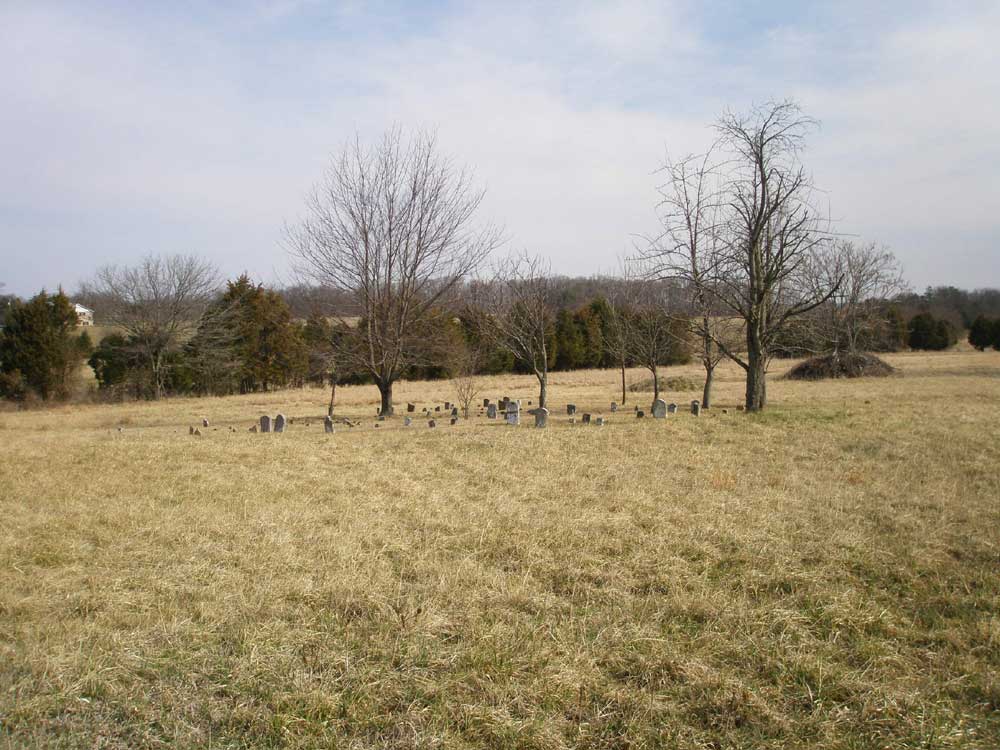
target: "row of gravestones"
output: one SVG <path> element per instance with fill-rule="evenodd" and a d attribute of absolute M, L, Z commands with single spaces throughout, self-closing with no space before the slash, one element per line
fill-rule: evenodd
<path fill-rule="evenodd" d="M 273 421 L 269 415 L 261 415 L 259 431 L 263 433 L 283 433 L 288 422 L 284 414 L 278 414 Z M 512 401 L 505 397 L 502 401 L 506 424 L 516 426 L 520 424 L 520 401 Z M 652 417 L 656 419 L 662 419 L 677 412 L 678 406 L 674 403 L 667 404 L 662 398 L 653 402 Z M 549 410 L 543 407 L 530 410 L 535 418 L 535 427 L 542 428 L 546 427 Z M 497 405 L 484 398 L 488 419 L 497 418 Z M 458 408 L 446 402 L 445 407 L 451 411 L 450 425 L 455 425 L 458 420 Z M 329 415 L 324 418 L 324 431 L 329 434 L 334 432 L 334 421 Z M 690 405 L 692 416 L 700 416 L 701 406 L 699 401 L 693 400 Z M 576 404 L 567 404 L 567 415 L 572 416 L 576 414 Z M 583 413 L 582 418 L 583 424 L 591 424 L 591 413 Z M 409 427 L 412 423 L 412 418 L 408 416 L 404 418 L 404 426 Z M 605 423 L 602 416 L 598 416 L 595 421 L 596 425 L 601 426 Z M 639 418 L 645 417 L 645 413 L 637 407 L 635 415 Z M 611 412 L 617 412 L 617 404 L 612 401 Z M 432 418 L 429 422 L 429 427 L 436 427 L 436 422 Z M 209 425 L 206 418 L 204 424 Z M 257 430 L 255 425 L 252 430 Z"/>

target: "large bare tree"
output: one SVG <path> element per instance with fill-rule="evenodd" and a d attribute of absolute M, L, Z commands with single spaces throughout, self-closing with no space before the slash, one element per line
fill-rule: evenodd
<path fill-rule="evenodd" d="M 219 273 L 211 263 L 192 255 L 149 255 L 133 266 L 110 265 L 100 268 L 92 281 L 83 286 L 84 295 L 102 300 L 101 318 L 104 323 L 118 328 L 127 338 L 130 346 L 148 365 L 151 376 L 153 398 L 159 398 L 162 394 L 170 355 L 178 351 L 196 332 L 204 314 L 219 287 Z"/>
<path fill-rule="evenodd" d="M 478 303 L 484 311 L 482 334 L 496 346 L 508 352 L 534 374 L 539 384 L 538 406 L 546 409 L 548 368 L 552 356 L 551 341 L 556 314 L 556 308 L 550 266 L 538 256 L 521 253 L 498 263 L 489 282 L 477 288 Z"/>
<path fill-rule="evenodd" d="M 430 319 L 464 277 L 474 271 L 502 240 L 499 229 L 475 224 L 475 215 L 485 194 L 474 186 L 470 174 L 439 154 L 434 136 L 422 133 L 406 139 L 398 128 L 387 133 L 378 144 L 368 147 L 357 139 L 334 160 L 322 182 L 313 191 L 307 203 L 306 218 L 287 232 L 289 249 L 301 277 L 354 296 L 359 321 L 340 320 L 351 325 L 355 335 L 335 340 L 339 357 L 347 366 L 370 375 L 380 391 L 382 415 L 392 414 L 392 386 L 410 365 L 418 364 L 425 353 Z"/>
<path fill-rule="evenodd" d="M 826 302 L 840 285 L 837 279 L 823 287 L 810 278 L 809 266 L 815 252 L 832 239 L 813 203 L 814 186 L 798 159 L 806 137 L 816 124 L 794 102 L 783 101 L 756 107 L 746 114 L 725 114 L 715 126 L 719 137 L 712 157 L 690 157 L 674 168 L 667 185 L 671 231 L 664 234 L 677 240 L 650 251 L 653 256 L 659 255 L 668 275 L 676 275 L 693 284 L 696 296 L 725 315 L 737 317 L 744 328 L 745 354 L 735 351 L 710 329 L 703 331 L 721 350 L 746 371 L 745 407 L 752 412 L 766 406 L 766 374 L 775 340 L 792 319 L 805 314 Z M 699 227 L 696 234 L 689 224 L 695 221 Z"/>

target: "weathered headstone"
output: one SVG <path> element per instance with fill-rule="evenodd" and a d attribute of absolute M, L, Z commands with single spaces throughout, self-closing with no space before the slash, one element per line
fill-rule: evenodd
<path fill-rule="evenodd" d="M 411 413 L 415 412 L 416 406 L 415 404 L 411 403 L 407 403 L 406 409 L 407 408 L 407 413 Z"/>
<path fill-rule="evenodd" d="M 691 403 L 691 414 L 696 417 L 700 415 L 701 410 L 701 406 L 698 400 L 693 400 Z"/>
<path fill-rule="evenodd" d="M 411 426 L 412 422 L 412 418 L 408 416 L 404 418 L 404 427 L 408 427 Z"/>
<path fill-rule="evenodd" d="M 611 402 L 610 411 L 615 414 L 618 410 L 618 406 L 617 402 Z"/>
<path fill-rule="evenodd" d="M 444 409 L 447 411 L 452 409 L 452 403 L 447 401 L 445 402 L 444 403 Z"/>
<path fill-rule="evenodd" d="M 439 412 L 441 411 L 441 407 L 439 406 L 435 406 L 434 410 L 435 412 Z"/>
<path fill-rule="evenodd" d="M 574 404 L 567 404 L 567 416 L 571 416 L 575 415 L 576 411 L 576 405 Z"/>
<path fill-rule="evenodd" d="M 275 418 L 273 427 L 275 433 L 282 433 L 284 432 L 287 421 L 286 417 L 284 415 L 279 413 Z"/>
<path fill-rule="evenodd" d="M 507 424 L 517 426 L 520 422 L 520 408 L 517 402 L 509 402 L 506 412 L 506 420 Z"/>
<path fill-rule="evenodd" d="M 644 418 L 645 414 L 642 410 L 637 409 L 635 413 L 637 418 Z"/>
<path fill-rule="evenodd" d="M 210 427 L 209 426 L 209 422 L 208 418 L 203 418 L 202 422 L 202 426 L 206 428 Z"/>
<path fill-rule="evenodd" d="M 436 425 L 436 423 L 434 419 L 430 419 L 432 420 L 429 420 L 428 425 L 430 428 L 434 428 Z"/>
<path fill-rule="evenodd" d="M 549 410 L 541 406 L 540 408 L 534 409 L 535 423 L 535 428 L 545 428 L 547 425 L 547 419 L 549 412 Z"/>
<path fill-rule="evenodd" d="M 327 415 L 324 419 L 324 430 L 326 434 L 330 434 L 334 432 L 334 424 L 332 416 Z"/>
<path fill-rule="evenodd" d="M 260 417 L 260 433 L 271 433 L 272 421 L 270 415 L 264 415 Z"/>
<path fill-rule="evenodd" d="M 667 403 L 662 399 L 656 399 L 653 403 L 651 412 L 653 419 L 664 419 L 667 415 Z"/>
<path fill-rule="evenodd" d="M 453 416 L 450 420 L 450 425 L 452 426 L 456 425 L 458 421 L 458 417 Z"/>
<path fill-rule="evenodd" d="M 483 408 L 487 408 L 490 404 L 490 399 L 488 398 L 484 398 L 483 401 Z"/>
<path fill-rule="evenodd" d="M 591 414 L 589 413 L 584 413 L 582 416 L 582 423 L 585 424 L 590 424 L 591 422 Z"/>
<path fill-rule="evenodd" d="M 451 409 L 451 416 L 456 419 L 459 415 L 459 410 L 457 406 L 453 406 Z"/>
<path fill-rule="evenodd" d="M 603 416 L 597 416 L 595 420 L 595 425 L 598 426 L 603 426 L 604 424 L 604 420 Z"/>
<path fill-rule="evenodd" d="M 493 403 L 489 403 L 487 407 L 487 418 L 493 420 L 491 419 L 496 419 L 497 415 L 497 405 Z"/>
<path fill-rule="evenodd" d="M 377 421 L 382 422 L 384 422 L 386 418 L 385 415 L 380 414 L 377 418 Z"/>
<path fill-rule="evenodd" d="M 667 405 L 667 414 L 676 414 L 678 407 L 676 403 L 671 403 Z"/>

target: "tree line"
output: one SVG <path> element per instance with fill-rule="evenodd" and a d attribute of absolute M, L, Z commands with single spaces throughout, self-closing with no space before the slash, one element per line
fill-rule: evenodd
<path fill-rule="evenodd" d="M 434 136 L 391 131 L 370 146 L 357 139 L 335 158 L 307 200 L 303 218 L 287 228 L 284 243 L 299 283 L 280 294 L 244 276 L 220 286 L 217 269 L 195 256 L 147 257 L 135 265 L 102 267 L 80 291 L 114 332 L 93 349 L 62 321 L 64 294 L 13 303 L 7 314 L 0 350 L 3 394 L 62 398 L 70 361 L 89 358 L 103 391 L 147 399 L 177 393 L 210 394 L 243 393 L 322 382 L 331 386 L 331 410 L 337 383 L 370 382 L 379 387 L 381 414 L 393 412 L 393 385 L 404 377 L 451 377 L 458 382 L 478 373 L 524 372 L 537 378 L 540 406 L 546 406 L 550 370 L 613 366 L 622 372 L 622 401 L 628 398 L 624 372 L 629 365 L 648 368 L 655 399 L 660 393 L 659 367 L 695 358 L 704 368 L 703 404 L 709 406 L 715 367 L 726 358 L 746 372 L 745 407 L 752 412 L 767 407 L 767 370 L 773 357 L 950 345 L 957 338 L 954 323 L 926 309 L 949 295 L 929 291 L 921 301 L 905 289 L 899 264 L 888 248 L 841 238 L 815 203 L 816 190 L 799 156 L 815 123 L 787 100 L 722 117 L 714 124 L 715 142 L 709 151 L 666 162 L 657 200 L 661 231 L 640 241 L 614 278 L 571 280 L 556 278 L 542 255 L 525 251 L 496 257 L 508 239 L 502 229 L 480 218 L 483 195 L 468 171 L 441 155 Z M 967 296 L 962 315 L 997 301 L 985 292 Z"/>

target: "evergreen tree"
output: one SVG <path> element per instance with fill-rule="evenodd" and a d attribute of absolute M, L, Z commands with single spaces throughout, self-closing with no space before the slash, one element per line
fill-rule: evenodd
<path fill-rule="evenodd" d="M 50 296 L 44 290 L 27 302 L 13 301 L 7 311 L 4 326 L 0 339 L 0 372 L 4 376 L 0 384 L 5 396 L 19 398 L 31 391 L 44 399 L 59 399 L 68 397 L 72 378 L 87 355 L 91 346 L 89 336 L 77 334 L 77 316 L 73 305 L 62 291 Z"/>
<path fill-rule="evenodd" d="M 228 282 L 226 291 L 219 303 L 223 308 L 231 311 L 231 324 L 234 328 L 237 355 L 242 364 L 240 375 L 240 391 L 247 392 L 303 383 L 308 371 L 308 355 L 301 326 L 294 323 L 288 305 L 279 294 L 251 281 L 244 273 L 236 281 Z"/>
<path fill-rule="evenodd" d="M 995 322 L 988 319 L 982 315 L 978 315 L 970 327 L 968 338 L 969 343 L 975 348 L 982 351 L 993 344 L 994 336 Z"/>

